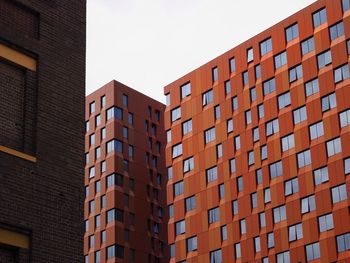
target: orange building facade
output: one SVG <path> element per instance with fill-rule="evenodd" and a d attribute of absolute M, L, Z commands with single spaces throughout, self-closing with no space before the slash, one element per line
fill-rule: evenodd
<path fill-rule="evenodd" d="M 84 254 L 86 263 L 121 262 L 168 262 L 167 237 L 166 233 L 167 229 L 166 188 L 166 176 L 164 152 L 165 148 L 164 115 L 164 105 L 116 81 L 112 81 L 86 97 L 86 123 L 85 150 L 86 156 L 85 179 L 85 221 Z"/>
<path fill-rule="evenodd" d="M 167 135 L 166 156 L 166 166 L 168 171 L 167 202 L 169 211 L 168 238 L 171 262 L 203 263 L 242 262 L 284 263 L 289 262 L 350 262 L 350 175 L 350 82 L 349 75 L 350 33 L 350 0 L 320 0 L 163 88 L 168 102 L 165 111 L 165 127 Z"/>

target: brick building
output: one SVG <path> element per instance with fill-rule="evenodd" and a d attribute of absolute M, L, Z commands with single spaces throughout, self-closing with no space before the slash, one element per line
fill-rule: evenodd
<path fill-rule="evenodd" d="M 1 180 L 0 193 L 0 262 L 8 263 L 17 262 L 68 262 L 82 262 L 83 238 L 83 154 L 85 78 L 85 25 L 86 5 L 85 1 L 48 1 L 0 0 L 0 176 Z"/>
<path fill-rule="evenodd" d="M 85 262 L 165 262 L 169 262 L 167 247 L 167 226 L 165 160 L 165 154 L 164 105 L 116 81 L 112 81 L 86 97 L 86 124 L 85 147 L 86 162 L 85 171 L 85 227 L 84 248 Z"/>
<path fill-rule="evenodd" d="M 350 181 L 350 84 L 348 63 L 350 50 L 350 0 L 320 0 L 318 1 L 165 87 L 167 102 L 165 113 L 165 127 L 167 135 L 166 162 L 169 180 L 167 184 L 167 203 L 169 207 L 168 241 L 170 248 L 170 262 L 198 262 L 202 263 L 239 262 L 350 262 L 350 216 L 349 211 Z"/>

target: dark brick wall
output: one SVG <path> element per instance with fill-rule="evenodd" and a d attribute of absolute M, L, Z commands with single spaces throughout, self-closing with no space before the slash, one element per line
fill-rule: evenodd
<path fill-rule="evenodd" d="M 0 41 L 13 48 L 37 58 L 38 62 L 37 76 L 28 71 L 25 75 L 25 109 L 23 113 L 24 132 L 22 148 L 24 152 L 30 152 L 37 157 L 37 163 L 32 163 L 4 153 L 0 152 L 0 223 L 26 229 L 31 232 L 31 241 L 30 262 L 40 263 L 57 262 L 83 262 L 83 178 L 84 109 L 85 85 L 85 31 L 86 1 L 80 0 L 41 1 L 33 0 L 21 0 L 20 3 L 28 8 L 15 4 L 20 9 L 12 8 L 7 9 L 6 17 L 15 17 L 14 21 L 0 19 Z M 29 29 L 34 27 L 29 14 L 38 14 L 38 36 Z M 9 99 L 1 90 L 0 97 L 0 104 L 10 106 L 14 99 Z M 0 111 L 0 119 L 4 128 L 10 121 L 3 111 Z M 6 1 L 0 0 L 0 8 Z M 1 18 L 5 9 L 0 9 Z M 25 15 L 22 10 L 30 10 Z M 17 16 L 8 12 L 17 12 Z"/>

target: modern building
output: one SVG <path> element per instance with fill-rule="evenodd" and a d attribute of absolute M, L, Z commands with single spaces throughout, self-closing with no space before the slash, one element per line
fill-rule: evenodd
<path fill-rule="evenodd" d="M 86 164 L 85 169 L 85 227 L 84 248 L 85 262 L 142 262 L 157 263 L 169 262 L 167 247 L 167 230 L 166 185 L 165 152 L 164 105 L 116 81 L 112 81 L 86 97 L 86 124 L 85 147 Z"/>
<path fill-rule="evenodd" d="M 86 1 L 46 1 L 0 0 L 0 176 L 0 262 L 10 263 L 15 262 L 25 263 L 30 262 L 40 263 L 55 262 L 83 262 L 83 237 L 84 233 L 83 214 L 83 171 L 84 129 L 85 67 L 85 31 Z"/>
<path fill-rule="evenodd" d="M 166 162 L 169 180 L 167 184 L 167 202 L 170 216 L 168 230 L 171 262 L 203 263 L 240 262 L 350 262 L 350 87 L 349 71 L 350 37 L 350 0 L 320 0 L 177 80 L 164 88 L 167 101 L 165 113 L 165 126 L 167 135 Z"/>

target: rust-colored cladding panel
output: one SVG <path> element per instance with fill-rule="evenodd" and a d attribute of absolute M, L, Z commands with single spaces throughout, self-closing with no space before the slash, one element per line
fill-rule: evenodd
<path fill-rule="evenodd" d="M 167 205 L 173 206 L 174 212 L 168 226 L 169 232 L 170 262 L 279 262 L 350 262 L 350 246 L 340 242 L 350 238 L 350 216 L 349 212 L 350 184 L 350 83 L 349 75 L 350 33 L 350 2 L 346 0 L 320 0 L 165 87 L 163 92 L 171 99 L 165 110 L 165 129 L 171 131 L 171 138 L 166 147 L 166 166 L 174 171 L 167 182 Z M 171 121 L 172 110 L 181 106 L 181 117 L 175 121 Z M 191 118 L 192 122 L 191 132 L 184 134 L 182 124 Z M 189 81 L 191 87 L 187 95 L 182 99 L 181 86 Z M 286 61 L 278 67 L 279 55 L 286 50 Z M 248 62 L 248 51 L 253 48 L 253 58 Z M 178 153 L 173 146 L 182 144 L 182 152 Z M 187 161 L 191 156 L 195 160 L 190 168 Z M 234 58 L 234 69 L 230 71 L 230 60 Z M 267 86 L 267 81 L 273 78 L 275 85 Z M 256 68 L 260 64 L 260 76 L 256 76 Z M 183 229 L 174 223 L 182 221 L 184 225 Z M 249 72 L 244 86 L 244 72 Z M 195 196 L 195 204 L 189 198 Z M 228 130 L 231 118 L 232 129 Z M 268 53 L 263 54 L 265 46 Z"/>
<path fill-rule="evenodd" d="M 166 183 L 165 156 L 166 136 L 164 126 L 164 105 L 116 81 L 112 81 L 86 97 L 86 120 L 88 128 L 86 132 L 85 151 L 87 160 L 85 170 L 85 183 L 86 191 L 84 215 L 86 226 L 84 241 L 84 253 L 90 262 L 143 262 L 147 261 L 164 263 L 169 262 L 167 241 L 167 233 L 168 211 L 166 203 Z M 95 142 L 91 145 L 89 137 L 95 134 Z M 94 208 L 90 212 L 90 203 L 94 201 Z M 101 116 L 100 123 L 96 123 L 96 116 Z M 95 110 L 91 112 L 91 103 L 94 103 Z M 122 149 L 118 151 L 118 143 L 122 144 Z M 100 147 L 100 157 L 95 155 Z M 96 225 L 100 216 L 100 226 Z M 94 174 L 90 174 L 91 169 L 94 169 Z M 150 156 L 146 162 L 146 154 Z M 105 134 L 103 139 L 103 129 L 105 129 Z M 110 150 L 113 144 L 114 150 Z M 110 178 L 114 175 L 114 181 Z M 104 237 L 102 231 L 106 231 Z M 117 140 L 114 144 L 112 140 Z M 170 235 L 174 236 L 170 230 Z"/>

